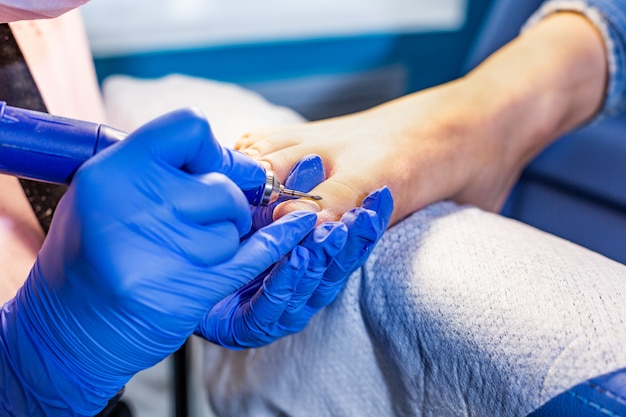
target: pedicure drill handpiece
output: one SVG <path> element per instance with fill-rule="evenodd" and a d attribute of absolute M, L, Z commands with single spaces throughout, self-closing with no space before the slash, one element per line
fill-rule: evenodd
<path fill-rule="evenodd" d="M 0 100 L 0 173 L 46 182 L 64 184 L 69 183 L 73 175 L 85 161 L 100 151 L 118 142 L 126 137 L 126 133 L 105 125 L 50 115 L 46 113 L 33 111 L 9 106 Z M 243 191 L 251 205 L 268 205 L 282 196 L 320 200 L 322 197 L 284 188 L 272 171 L 266 170 L 266 182 L 250 190 Z"/>

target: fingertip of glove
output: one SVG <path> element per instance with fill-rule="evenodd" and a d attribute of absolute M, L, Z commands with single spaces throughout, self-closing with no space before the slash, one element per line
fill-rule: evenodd
<path fill-rule="evenodd" d="M 390 190 L 387 186 L 385 186 L 369 194 L 364 200 L 361 207 L 376 212 L 380 217 L 385 227 L 389 223 L 394 207 L 393 197 Z"/>
<path fill-rule="evenodd" d="M 326 222 L 317 226 L 312 235 L 312 239 L 315 243 L 328 245 L 339 248 L 343 246 L 348 236 L 348 228 L 343 222 Z"/>
<path fill-rule="evenodd" d="M 341 221 L 348 227 L 350 235 L 357 235 L 365 237 L 374 241 L 381 234 L 380 227 L 377 220 L 378 214 L 373 210 L 360 207 L 357 207 L 345 213 L 342 217 Z"/>
<path fill-rule="evenodd" d="M 297 162 L 293 167 L 286 178 L 285 185 L 286 187 L 299 190 L 299 191 L 308 192 L 325 179 L 325 173 L 322 158 L 318 155 L 312 154 L 304 157 Z"/>
<path fill-rule="evenodd" d="M 393 210 L 393 198 L 390 190 L 387 186 L 383 186 L 383 187 L 374 191 L 367 196 L 364 200 L 361 207 L 373 210 L 378 211 L 383 207 L 389 207 Z"/>

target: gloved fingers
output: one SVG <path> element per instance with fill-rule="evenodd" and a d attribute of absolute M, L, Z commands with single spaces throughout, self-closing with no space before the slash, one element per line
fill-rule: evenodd
<path fill-rule="evenodd" d="M 299 191 L 308 192 L 314 188 L 325 179 L 325 173 L 322 158 L 318 155 L 312 154 L 304 157 L 295 164 L 286 178 L 284 183 L 285 187 Z"/>
<path fill-rule="evenodd" d="M 348 228 L 348 238 L 343 250 L 337 255 L 332 263 L 328 268 L 321 281 L 313 294 L 308 300 L 307 305 L 316 311 L 332 302 L 343 286 L 345 280 L 356 267 L 357 263 L 369 250 L 375 239 L 375 237 L 379 232 L 374 212 L 361 208 L 356 208 L 343 215 L 342 220 Z"/>
<path fill-rule="evenodd" d="M 393 212 L 394 206 L 393 198 L 389 188 L 386 186 L 372 192 L 366 197 L 360 207 L 376 212 L 378 215 L 378 219 L 381 229 L 385 231 L 388 226 Z"/>
<path fill-rule="evenodd" d="M 194 109 L 179 109 L 161 116 L 145 124 L 132 133 L 120 145 L 128 148 L 133 147 L 133 159 L 137 161 L 138 165 L 145 165 L 145 159 L 155 160 L 176 168 L 185 170 L 190 173 L 203 173 L 212 171 L 208 168 L 214 164 L 216 159 L 221 161 L 222 155 L 221 149 L 216 142 L 206 118 L 198 111 Z"/>
<path fill-rule="evenodd" d="M 310 254 L 310 260 L 305 272 L 299 282 L 292 295 L 284 314 L 280 320 L 280 324 L 287 328 L 301 327 L 307 323 L 311 315 L 307 314 L 303 317 L 302 310 L 306 305 L 308 300 L 315 292 L 326 270 L 343 248 L 347 240 L 348 230 L 346 226 L 340 222 L 329 222 L 317 226 L 315 230 L 306 237 L 301 246 L 307 248 Z"/>
<path fill-rule="evenodd" d="M 308 269 L 311 274 L 322 274 L 344 247 L 348 238 L 348 228 L 343 222 L 326 222 L 315 227 L 312 232 L 308 234 L 301 244 L 304 247 L 311 253 L 311 263 Z"/>
<path fill-rule="evenodd" d="M 376 213 L 370 210 L 360 208 L 356 208 L 346 213 L 342 217 L 341 221 L 345 223 L 348 228 L 348 240 L 341 254 L 338 255 L 327 273 L 328 281 L 336 281 L 355 268 L 358 261 L 364 254 L 368 253 L 380 234 L 382 233 Z M 337 274 L 337 279 L 334 278 Z"/>
<path fill-rule="evenodd" d="M 277 336 L 273 333 L 273 328 L 284 311 L 299 280 L 305 271 L 309 260 L 309 254 L 305 248 L 298 246 L 274 266 L 269 274 L 261 274 L 213 306 L 197 325 L 193 333 L 220 345 L 234 349 L 260 346 L 268 343 Z"/>
<path fill-rule="evenodd" d="M 325 179 L 325 174 L 323 162 L 320 156 L 312 154 L 304 157 L 297 162 L 292 168 L 283 185 L 287 188 L 308 193 L 311 190 Z M 258 229 L 272 222 L 273 220 L 273 212 L 275 207 L 282 202 L 289 200 L 289 197 L 281 197 L 276 202 L 264 207 L 257 207 L 253 209 L 253 226 Z"/>
<path fill-rule="evenodd" d="M 251 298 L 262 287 L 266 274 L 261 274 L 238 289 L 217 302 L 210 309 L 201 319 L 194 330 L 194 334 L 202 337 L 221 346 L 233 348 L 240 348 L 239 344 L 235 344 L 234 338 L 240 339 L 246 336 L 235 337 L 234 332 L 246 334 L 246 329 L 242 329 L 241 324 L 242 318 Z M 282 263 L 286 258 L 280 261 Z"/>
<path fill-rule="evenodd" d="M 363 263 L 388 226 L 393 208 L 393 200 L 390 191 L 386 186 L 369 194 L 364 201 L 361 207 L 353 209 L 343 215 L 341 221 L 346 224 L 349 230 L 348 240 L 342 253 L 336 257 L 327 274 L 330 282 L 335 274 L 340 276 L 350 273 Z"/>
<path fill-rule="evenodd" d="M 140 166 L 145 166 L 145 159 L 161 161 L 171 166 L 193 174 L 200 174 L 212 172 L 220 172 L 232 179 L 235 183 L 243 189 L 249 189 L 255 185 L 262 184 L 265 178 L 265 174 L 261 165 L 241 153 L 224 148 L 218 143 L 213 134 L 206 118 L 198 110 L 186 108 L 168 113 L 144 125 L 130 135 L 121 145 L 134 148 L 136 163 Z"/>
<path fill-rule="evenodd" d="M 232 259 L 221 265 L 213 272 L 224 277 L 220 299 L 260 274 L 283 257 L 298 244 L 315 225 L 317 216 L 314 212 L 299 211 L 290 216 L 285 216 L 284 221 L 277 221 L 259 230 L 253 234 L 241 245 L 240 249 Z"/>
<path fill-rule="evenodd" d="M 342 222 L 328 222 L 317 226 L 305 239 L 301 245 L 309 250 L 311 259 L 304 276 L 300 281 L 295 291 L 287 311 L 294 311 L 306 303 L 317 287 L 322 280 L 326 271 L 343 248 L 347 241 L 348 235 L 348 228 Z"/>
<path fill-rule="evenodd" d="M 233 180 L 241 190 L 250 190 L 255 188 L 264 183 L 266 178 L 265 170 L 261 164 L 243 153 L 228 148 L 222 147 L 221 167 L 215 166 L 215 170 L 221 172 Z M 213 167 L 208 168 L 213 170 Z"/>
<path fill-rule="evenodd" d="M 349 271 L 369 253 L 368 247 L 379 238 L 386 225 L 391 210 L 387 205 L 391 202 L 388 190 L 383 193 L 374 193 L 362 204 L 366 207 L 357 208 L 345 215 L 342 222 L 326 223 L 320 225 L 307 235 L 292 253 L 292 258 L 305 249 L 308 257 L 304 272 L 298 269 L 303 265 L 295 263 L 295 258 L 284 259 L 266 276 L 258 276 L 221 301 L 209 312 L 196 332 L 201 332 L 207 339 L 231 348 L 237 348 L 261 346 L 287 334 L 302 330 L 317 311 L 332 302 L 342 288 Z M 381 211 L 383 219 L 379 218 L 377 211 Z"/>
<path fill-rule="evenodd" d="M 224 174 L 214 172 L 202 175 L 184 178 L 172 185 L 167 191 L 165 196 L 178 215 L 194 224 L 201 225 L 209 225 L 213 223 L 227 221 L 232 222 L 236 226 L 240 236 L 248 232 L 251 225 L 251 216 L 248 202 L 239 188 L 228 178 Z"/>
<path fill-rule="evenodd" d="M 307 303 L 310 308 L 319 309 L 332 302 L 341 289 L 347 277 L 367 259 L 371 251 L 386 229 L 393 209 L 393 201 L 390 191 L 386 186 L 371 193 L 363 202 L 363 207 L 353 209 L 344 214 L 341 220 L 348 228 L 348 238 L 343 250 L 337 256 L 327 270 L 322 281 Z"/>
<path fill-rule="evenodd" d="M 310 260 L 308 250 L 298 245 L 289 255 L 276 265 L 263 281 L 263 284 L 250 300 L 249 311 L 247 315 L 247 328 L 256 329 L 262 332 L 269 332 L 271 327 L 277 322 L 287 307 L 301 278 L 305 273 Z"/>

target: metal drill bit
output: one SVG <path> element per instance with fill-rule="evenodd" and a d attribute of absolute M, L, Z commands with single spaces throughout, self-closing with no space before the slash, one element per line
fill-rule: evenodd
<path fill-rule="evenodd" d="M 250 204 L 261 206 L 266 206 L 278 200 L 282 196 L 297 198 L 305 198 L 317 201 L 322 200 L 321 196 L 311 194 L 285 188 L 276 177 L 272 171 L 266 169 L 266 181 L 262 188 L 261 193 L 256 197 L 256 201 Z"/>
<path fill-rule="evenodd" d="M 314 195 L 298 191 L 285 188 L 281 184 L 280 189 L 280 195 L 283 196 L 281 195 L 289 196 L 297 198 L 305 198 L 315 200 L 317 201 L 322 200 L 322 197 L 318 195 Z"/>

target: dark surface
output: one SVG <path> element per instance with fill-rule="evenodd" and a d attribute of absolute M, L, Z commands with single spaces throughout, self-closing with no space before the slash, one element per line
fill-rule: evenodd
<path fill-rule="evenodd" d="M 20 50 L 15 40 L 8 24 L 0 24 L 0 81 L 0 100 L 4 101 L 9 105 L 38 111 L 47 112 L 46 107 Z M 48 232 L 54 211 L 59 201 L 67 187 L 60 185 L 41 183 L 29 180 L 20 179 L 21 184 L 35 214 L 44 231 Z"/>

